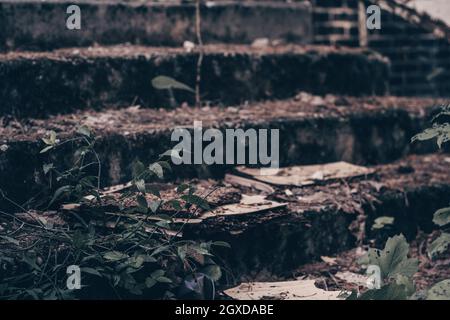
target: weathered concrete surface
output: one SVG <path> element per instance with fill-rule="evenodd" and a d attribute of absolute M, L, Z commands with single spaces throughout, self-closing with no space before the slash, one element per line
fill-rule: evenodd
<path fill-rule="evenodd" d="M 181 233 L 186 240 L 199 239 L 209 241 L 227 241 L 233 248 L 216 251 L 221 260 L 237 279 L 267 280 L 274 276 L 291 277 L 301 264 L 319 260 L 321 256 L 334 256 L 338 253 L 362 245 L 372 244 L 371 239 L 380 237 L 384 239 L 374 246 L 382 248 L 388 236 L 403 233 L 409 241 L 413 240 L 420 230 L 430 231 L 438 227 L 431 222 L 435 210 L 447 205 L 450 194 L 450 173 L 448 169 L 448 155 L 434 155 L 422 156 L 412 155 L 390 164 L 374 166 L 375 175 L 343 180 L 324 182 L 320 184 L 302 187 L 274 187 L 274 193 L 263 192 L 250 188 L 230 184 L 222 180 L 179 181 L 196 186 L 198 195 L 210 194 L 207 200 L 212 208 L 233 203 L 238 203 L 243 195 L 266 195 L 267 199 L 287 204 L 286 208 L 229 216 L 214 216 L 202 219 L 205 210 L 183 210 L 177 213 L 177 217 L 192 218 L 183 228 Z M 124 200 L 120 193 L 108 194 L 111 198 L 89 210 L 87 205 L 67 210 L 41 211 L 34 213 L 59 227 L 65 227 L 79 222 L 74 213 L 88 222 L 95 222 L 98 227 L 104 226 L 106 232 L 122 230 L 116 216 L 100 214 L 103 212 L 120 212 L 119 205 L 132 206 L 130 199 Z M 176 183 L 156 183 L 152 186 L 158 189 L 165 200 L 176 197 Z M 373 219 L 380 216 L 394 216 L 394 224 L 387 227 L 377 233 L 371 230 Z M 174 209 L 170 205 L 161 207 L 160 214 L 173 215 Z M 20 218 L 31 219 L 28 215 L 21 213 Z M 28 231 L 25 235 L 32 238 L 33 234 Z M 150 195 L 146 195 L 149 200 L 156 199 Z M 286 188 L 292 192 L 287 195 Z M 108 226 L 108 221 L 115 223 Z M 19 233 L 27 232 L 19 229 Z"/>
<path fill-rule="evenodd" d="M 78 49 L 69 49 L 46 53 L 11 53 L 0 56 L 0 115 L 10 114 L 20 117 L 41 117 L 86 108 L 98 109 L 104 106 L 128 106 L 133 103 L 151 107 L 169 107 L 169 92 L 153 89 L 150 80 L 159 75 L 167 75 L 194 87 L 195 81 L 198 52 L 187 52 L 183 49 L 125 46 Z M 336 49 L 324 47 L 307 47 L 290 45 L 261 48 L 242 46 L 206 45 L 202 69 L 202 80 L 201 89 L 203 101 L 218 104 L 231 105 L 266 99 L 279 99 L 291 97 L 301 90 L 319 93 L 332 93 L 356 95 L 383 94 L 387 88 L 388 66 L 386 60 L 379 55 L 356 49 Z M 193 103 L 193 94 L 185 91 L 175 91 L 175 97 L 179 103 L 186 101 Z"/>
<path fill-rule="evenodd" d="M 87 46 L 95 43 L 107 45 L 122 43 L 130 43 L 134 44 L 180 46 L 185 41 L 195 41 L 195 5 L 191 3 L 170 3 L 134 1 L 123 2 L 117 1 L 31 1 L 1 0 L 0 5 L 0 50 L 25 49 L 43 50 L 73 46 Z M 306 3 L 262 3 L 222 2 L 210 2 L 202 7 L 202 33 L 204 41 L 209 42 L 249 43 L 258 38 L 263 38 L 287 40 L 297 43 L 309 43 L 312 36 L 312 17 L 310 5 Z M 75 2 L 81 9 L 82 23 L 80 31 L 66 29 L 67 7 Z"/>
<path fill-rule="evenodd" d="M 330 256 L 361 244 L 363 239 L 368 240 L 374 238 L 374 232 L 369 230 L 375 217 L 384 216 L 394 216 L 394 224 L 384 236 L 384 244 L 388 236 L 403 233 L 409 241 L 415 238 L 419 229 L 429 231 L 437 228 L 432 222 L 433 213 L 438 209 L 447 205 L 450 194 L 450 176 L 448 168 L 448 157 L 444 155 L 430 155 L 426 156 L 410 156 L 391 164 L 376 166 L 375 176 L 347 181 L 340 181 L 317 186 L 298 188 L 289 188 L 293 195 L 287 196 L 283 187 L 277 189 L 276 193 L 268 198 L 281 202 L 288 202 L 288 207 L 285 211 L 263 212 L 233 217 L 218 217 L 205 220 L 200 224 L 188 224 L 184 230 L 184 237 L 191 239 L 218 240 L 230 242 L 233 250 L 223 250 L 222 256 L 235 275 L 245 278 L 267 280 L 272 274 L 286 276 L 290 276 L 292 271 L 300 265 L 315 260 L 319 260 L 321 256 Z M 360 232 L 367 233 L 362 240 Z M 244 194 L 252 191 L 242 190 Z"/>
<path fill-rule="evenodd" d="M 385 163 L 399 158 L 410 152 L 421 152 L 437 149 L 434 142 L 410 145 L 410 138 L 428 125 L 428 114 L 433 111 L 436 101 L 432 99 L 382 98 L 356 98 L 329 96 L 325 99 L 303 94 L 296 99 L 284 101 L 249 104 L 240 108 L 180 108 L 173 111 L 135 108 L 97 112 L 91 111 L 63 116 L 58 116 L 45 120 L 26 120 L 19 122 L 3 119 L 4 123 L 0 130 L 0 145 L 4 151 L 0 151 L 0 188 L 17 201 L 24 201 L 42 191 L 42 164 L 52 162 L 67 169 L 72 163 L 74 146 L 67 144 L 51 156 L 38 154 L 44 145 L 41 139 L 47 130 L 54 130 L 62 141 L 74 136 L 77 125 L 85 124 L 93 128 L 98 137 L 96 148 L 102 161 L 103 185 L 109 185 L 124 182 L 131 178 L 131 168 L 134 160 L 139 159 L 145 163 L 151 163 L 162 153 L 173 147 L 177 143 L 170 141 L 171 132 L 177 126 L 192 127 L 194 121 L 203 121 L 203 128 L 230 128 L 280 129 L 280 160 L 282 165 L 322 163 L 342 160 L 360 164 Z M 174 177 L 221 177 L 229 167 L 222 165 L 207 166 L 197 165 L 175 166 Z"/>

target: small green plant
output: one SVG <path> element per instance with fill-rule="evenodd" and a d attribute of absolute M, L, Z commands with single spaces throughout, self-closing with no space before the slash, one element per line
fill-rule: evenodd
<path fill-rule="evenodd" d="M 48 219 L 32 210 L 26 212 L 32 222 L 3 212 L 0 218 L 14 230 L 7 233 L 0 232 L 0 240 L 3 249 L 0 253 L 0 299 L 43 299 L 104 298 L 131 298 L 139 296 L 150 298 L 214 298 L 215 284 L 222 276 L 222 271 L 215 261 L 213 250 L 217 246 L 230 247 L 226 242 L 198 241 L 181 238 L 183 226 L 199 209 L 208 210 L 209 205 L 205 198 L 195 194 L 195 187 L 184 183 L 176 188 L 176 196 L 169 199 L 162 197 L 161 192 L 148 182 L 163 178 L 166 171 L 171 169 L 165 153 L 158 161 L 147 166 L 137 160 L 134 165 L 130 188 L 118 198 L 110 197 L 101 190 L 101 164 L 99 155 L 95 151 L 95 135 L 88 127 L 83 126 L 78 129 L 76 137 L 60 142 L 55 132 L 49 132 L 43 140 L 45 145 L 41 153 L 57 152 L 60 147 L 71 142 L 77 142 L 74 154 L 74 165 L 70 169 L 62 170 L 52 163 L 44 164 L 43 170 L 55 190 L 48 200 L 48 207 L 65 208 L 67 223 L 58 226 Z M 73 265 L 80 266 L 83 288 L 79 290 L 69 290 L 66 285 L 67 267 Z M 182 212 L 184 216 L 181 224 L 175 221 Z"/>
<path fill-rule="evenodd" d="M 444 280 L 436 284 L 429 289 L 420 292 L 416 292 L 412 277 L 417 270 L 418 266 L 418 260 L 407 258 L 409 246 L 402 234 L 388 239 L 386 244 L 384 250 L 370 249 L 366 256 L 361 259 L 362 264 L 379 266 L 381 273 L 382 286 L 378 289 L 370 289 L 360 295 L 353 291 L 347 299 L 372 300 L 413 299 L 450 300 L 450 279 Z M 442 109 L 432 120 L 433 126 L 414 136 L 410 141 L 424 141 L 436 138 L 437 145 L 440 149 L 444 143 L 450 141 L 450 124 L 437 122 L 441 117 L 450 115 L 450 104 L 442 107 Z M 438 238 L 431 243 L 428 250 L 428 255 L 430 259 L 434 259 L 447 251 L 450 244 L 450 233 L 444 230 Z M 443 208 L 438 210 L 434 213 L 433 222 L 440 227 L 445 227 L 449 225 L 450 221 L 450 208 Z M 392 222 L 388 217 L 382 217 L 376 220 L 372 229 L 379 229 Z"/>
<path fill-rule="evenodd" d="M 450 123 L 438 123 L 438 121 L 441 117 L 450 115 L 450 104 L 442 106 L 442 110 L 432 119 L 433 126 L 416 135 L 412 138 L 412 142 L 417 141 L 424 141 L 436 138 L 437 145 L 440 149 L 444 143 L 450 140 Z M 428 254 L 432 260 L 441 254 L 447 251 L 450 245 L 450 232 L 444 230 L 441 234 L 430 246 Z M 437 210 L 434 214 L 433 221 L 436 225 L 444 228 L 450 224 L 450 207 Z"/>
<path fill-rule="evenodd" d="M 359 263 L 370 266 L 378 266 L 380 271 L 380 288 L 376 289 L 370 289 L 358 296 L 355 291 L 346 299 L 371 300 L 403 300 L 415 293 L 415 288 L 411 277 L 418 271 L 418 263 L 417 259 L 408 258 L 409 246 L 402 234 L 388 239 L 383 250 L 375 249 L 370 249 L 364 257 L 360 259 Z"/>
<path fill-rule="evenodd" d="M 398 235 L 388 239 L 383 250 L 375 249 L 369 249 L 368 253 L 359 260 L 360 264 L 368 266 L 377 266 L 381 273 L 380 275 L 381 279 L 380 288 L 370 289 L 359 295 L 354 290 L 347 298 L 347 300 L 405 300 L 407 299 L 450 300 L 450 280 L 444 280 L 434 285 L 427 290 L 417 291 L 413 281 L 413 275 L 418 271 L 418 260 L 413 258 L 408 258 L 409 249 L 409 245 L 403 235 Z"/>
<path fill-rule="evenodd" d="M 155 89 L 160 90 L 167 90 L 167 91 L 169 95 L 169 100 L 171 107 L 176 107 L 177 104 L 173 90 L 182 90 L 190 92 L 195 94 L 195 92 L 192 88 L 187 85 L 176 80 L 170 77 L 161 75 L 152 79 L 152 85 Z"/>

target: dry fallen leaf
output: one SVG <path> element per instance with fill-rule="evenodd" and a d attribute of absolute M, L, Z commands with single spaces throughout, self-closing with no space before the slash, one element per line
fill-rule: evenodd
<path fill-rule="evenodd" d="M 317 165 L 296 166 L 281 168 L 276 170 L 272 169 L 258 169 L 242 167 L 238 167 L 236 170 L 242 174 L 250 176 L 257 180 L 274 185 L 287 185 L 302 186 L 313 185 L 320 181 L 324 181 L 342 179 L 369 175 L 373 173 L 374 169 L 359 166 L 344 162 L 336 162 L 327 164 Z"/>
<path fill-rule="evenodd" d="M 250 196 L 246 195 L 242 195 L 240 203 L 225 205 L 217 208 L 205 213 L 198 218 L 204 219 L 217 216 L 227 216 L 248 214 L 261 212 L 286 207 L 287 203 L 280 203 L 273 201 L 267 200 L 264 195 L 256 195 Z"/>
<path fill-rule="evenodd" d="M 254 188 L 254 189 L 269 193 L 270 194 L 275 192 L 275 189 L 269 185 L 262 182 L 237 176 L 236 175 L 226 174 L 224 180 L 224 181 L 229 183 L 233 185 L 235 185 Z"/>
<path fill-rule="evenodd" d="M 336 258 L 334 258 L 325 256 L 321 256 L 322 261 L 323 261 L 328 264 L 331 265 L 335 265 L 337 264 L 336 260 L 338 259 Z"/>
<path fill-rule="evenodd" d="M 243 283 L 236 287 L 224 291 L 225 294 L 236 300 L 339 300 L 340 291 L 327 291 L 317 288 L 314 283 L 314 280 L 292 280 L 294 281 L 271 282 L 265 282 Z"/>

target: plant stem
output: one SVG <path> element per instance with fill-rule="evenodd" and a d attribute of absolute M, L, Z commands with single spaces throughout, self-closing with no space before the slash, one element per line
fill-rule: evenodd
<path fill-rule="evenodd" d="M 201 5 L 201 0 L 196 0 L 196 33 L 197 41 L 199 48 L 199 55 L 197 63 L 196 74 L 196 83 L 195 92 L 196 106 L 199 107 L 201 106 L 200 86 L 201 80 L 201 70 L 203 59 L 204 52 L 203 51 L 203 42 L 201 32 L 201 11 L 200 13 Z"/>

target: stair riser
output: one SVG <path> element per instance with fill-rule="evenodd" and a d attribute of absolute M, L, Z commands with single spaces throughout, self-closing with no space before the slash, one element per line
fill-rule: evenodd
<path fill-rule="evenodd" d="M 280 132 L 280 155 L 281 165 L 322 163 L 342 160 L 362 164 L 383 163 L 397 159 L 410 152 L 423 152 L 437 149 L 433 144 L 421 144 L 411 145 L 409 141 L 412 136 L 426 126 L 425 119 L 413 117 L 403 110 L 391 110 L 387 113 L 355 114 L 349 119 L 325 118 L 291 121 L 275 121 L 271 123 L 248 123 L 242 126 L 244 130 L 250 128 L 278 128 Z M 127 181 L 131 178 L 132 164 L 134 160 L 138 159 L 147 164 L 156 160 L 158 156 L 177 143 L 170 141 L 171 131 L 166 130 L 137 134 L 122 135 L 118 133 L 100 137 L 96 149 L 102 161 L 102 170 L 103 184 L 107 186 Z M 38 154 L 43 147 L 43 142 L 9 142 L 7 151 L 0 153 L 0 181 L 2 181 L 2 189 L 17 200 L 26 201 L 36 189 L 36 182 L 42 173 L 42 164 L 52 162 L 57 165 L 68 168 L 72 160 L 73 151 L 69 145 L 50 156 Z M 198 165 L 174 166 L 173 177 L 220 177 L 232 166 L 218 165 L 206 166 Z"/>
<path fill-rule="evenodd" d="M 12 2 L 0 3 L 0 50 L 27 49 L 44 50 L 65 47 L 91 45 L 95 43 L 108 45 L 122 43 L 179 46 L 185 41 L 195 41 L 195 6 L 191 4 L 164 4 L 159 3 L 147 4 L 92 3 L 87 2 L 78 4 L 81 10 L 81 30 L 70 30 L 66 28 L 66 21 L 69 16 L 66 12 L 67 7 L 74 3 L 43 3 L 39 1 L 27 3 L 16 3 Z M 282 39 L 302 43 L 310 43 L 312 36 L 312 17 L 310 5 L 304 3 L 290 4 L 261 4 L 229 3 L 202 7 L 202 39 L 207 42 L 249 43 L 258 38 Z"/>
<path fill-rule="evenodd" d="M 128 106 L 134 103 L 149 107 L 170 107 L 168 91 L 160 91 L 152 88 L 150 80 L 159 75 L 167 75 L 194 87 L 198 55 L 194 53 L 166 54 L 159 53 L 150 56 L 128 57 L 114 57 L 51 59 L 47 58 L 11 59 L 0 59 L 0 97 L 3 102 L 0 107 L 0 114 L 12 114 L 19 117 L 45 117 L 52 114 L 69 112 L 84 108 L 100 108 L 104 106 Z M 215 104 L 235 105 L 248 101 L 289 98 L 302 90 L 320 94 L 331 93 L 355 95 L 376 94 L 384 94 L 387 87 L 388 66 L 385 61 L 370 54 L 354 53 L 329 53 L 305 52 L 307 53 L 261 54 L 207 54 L 203 60 L 201 93 L 205 102 L 209 101 Z M 194 95 L 188 92 L 179 90 L 174 93 L 178 104 L 184 101 L 194 104 Z"/>
<path fill-rule="evenodd" d="M 220 226 L 213 226 L 205 223 L 202 228 L 188 225 L 184 232 L 185 238 L 219 241 L 227 241 L 233 248 L 220 250 L 220 256 L 234 275 L 243 278 L 266 280 L 268 275 L 292 276 L 292 272 L 301 265 L 315 261 L 320 261 L 321 256 L 334 256 L 338 253 L 358 246 L 358 242 L 352 229 L 358 215 L 327 209 L 321 212 L 306 212 L 300 215 L 293 213 L 287 216 L 264 223 L 254 224 L 246 223 L 241 233 L 232 234 L 221 230 Z M 389 190 L 378 197 L 379 202 L 374 213 L 367 202 L 365 206 L 365 212 L 369 217 L 366 221 L 366 239 L 376 239 L 376 247 L 383 247 L 388 237 L 398 234 L 403 233 L 409 241 L 415 238 L 419 229 L 428 231 L 438 229 L 432 222 L 432 217 L 435 210 L 447 206 L 450 195 L 450 187 L 446 185 L 437 185 L 406 187 L 404 192 Z M 370 231 L 370 227 L 373 223 L 373 218 L 386 215 L 395 216 L 395 224 L 386 231 Z M 405 198 L 412 200 L 409 204 Z M 238 218 L 235 224 L 239 224 Z"/>

